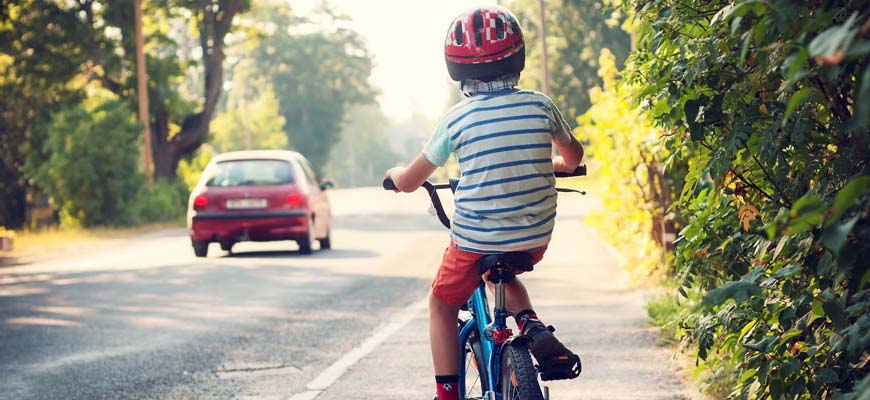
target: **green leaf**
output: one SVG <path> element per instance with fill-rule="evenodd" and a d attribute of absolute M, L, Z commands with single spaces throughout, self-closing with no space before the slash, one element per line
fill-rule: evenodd
<path fill-rule="evenodd" d="M 744 386 L 751 382 L 750 380 L 754 381 L 758 373 L 759 372 L 753 369 L 747 369 L 741 376 L 738 381 L 739 384 Z"/>
<path fill-rule="evenodd" d="M 740 304 L 753 296 L 759 296 L 762 292 L 761 288 L 756 283 L 741 281 L 731 281 L 717 288 L 711 290 L 702 298 L 702 305 L 709 307 L 719 305 L 730 299 L 734 299 L 736 303 Z"/>
<path fill-rule="evenodd" d="M 822 242 L 827 249 L 831 251 L 835 255 L 839 255 L 847 237 L 857 221 L 860 217 L 860 215 L 854 217 L 847 222 L 827 228 L 823 234 L 822 238 Z"/>
<path fill-rule="evenodd" d="M 798 105 L 799 106 L 813 91 L 813 89 L 809 87 L 804 87 L 797 91 L 791 98 L 786 108 L 785 114 L 782 120 L 782 125 L 784 126 L 791 115 L 792 115 Z"/>
<path fill-rule="evenodd" d="M 771 344 L 776 341 L 776 338 L 772 336 L 767 336 L 762 339 L 756 342 L 747 343 L 743 343 L 743 346 L 750 349 L 763 353 L 768 353 L 770 349 Z"/>
<path fill-rule="evenodd" d="M 837 374 L 833 369 L 829 368 L 821 368 L 815 371 L 815 380 L 821 383 L 834 383 L 839 381 L 839 378 Z"/>
<path fill-rule="evenodd" d="M 743 34 L 743 43 L 741 48 L 740 57 L 739 59 L 741 64 L 745 63 L 752 37 L 752 30 L 751 30 Z"/>
<path fill-rule="evenodd" d="M 867 129 L 868 125 L 870 125 L 870 65 L 868 65 L 861 76 L 859 89 L 856 101 L 855 114 L 852 124 L 853 129 Z"/>
<path fill-rule="evenodd" d="M 765 267 L 758 267 L 747 273 L 742 277 L 741 276 L 741 281 L 746 282 L 751 282 L 755 283 L 765 272 Z"/>
<path fill-rule="evenodd" d="M 845 326 L 846 316 L 843 306 L 835 299 L 831 299 L 822 303 L 822 308 L 829 319 L 833 322 L 835 326 L 840 327 Z"/>
<path fill-rule="evenodd" d="M 720 21 L 725 21 L 732 17 L 742 17 L 750 10 L 752 5 L 759 2 L 759 0 L 749 0 L 738 3 L 733 3 L 726 6 L 717 12 L 712 18 L 710 22 L 711 26 Z"/>
<path fill-rule="evenodd" d="M 803 330 L 797 329 L 791 329 L 779 337 L 782 342 L 786 342 L 791 339 L 799 336 L 803 334 Z"/>
<path fill-rule="evenodd" d="M 786 75 L 787 77 L 787 81 L 780 90 L 784 90 L 790 88 L 795 83 L 808 74 L 807 68 L 809 57 L 807 47 L 801 47 L 799 51 L 787 58 L 785 63 L 788 67 Z"/>
<path fill-rule="evenodd" d="M 817 196 L 812 194 L 806 194 L 795 202 L 789 214 L 790 218 L 788 224 L 791 234 L 799 233 L 811 229 L 817 225 L 822 221 L 826 207 L 825 203 Z"/>
<path fill-rule="evenodd" d="M 835 26 L 828 29 L 821 33 L 813 39 L 808 48 L 811 56 L 830 56 L 839 52 L 843 52 L 847 49 L 858 30 L 857 28 L 853 29 L 858 15 L 855 11 L 843 25 Z"/>
<path fill-rule="evenodd" d="M 854 205 L 858 197 L 866 193 L 870 187 L 870 176 L 862 176 L 850 180 L 837 194 L 834 201 L 833 211 L 825 223 L 825 227 L 830 227 L 833 223 L 837 222 L 846 211 Z"/>
<path fill-rule="evenodd" d="M 671 110 L 671 107 L 669 106 L 667 98 L 663 97 L 658 101 L 655 104 L 652 110 L 652 117 L 657 117 L 668 114 Z"/>
<path fill-rule="evenodd" d="M 825 313 L 822 301 L 818 299 L 813 299 L 811 306 L 812 312 L 812 316 L 811 321 L 808 321 L 808 323 L 820 317 L 824 317 Z"/>
<path fill-rule="evenodd" d="M 786 243 L 788 242 L 789 238 L 788 236 L 783 236 L 778 242 L 775 248 L 771 261 L 775 261 L 785 246 Z"/>
<path fill-rule="evenodd" d="M 801 265 L 792 264 L 780 269 L 770 276 L 779 279 L 788 277 L 793 275 L 801 270 Z"/>

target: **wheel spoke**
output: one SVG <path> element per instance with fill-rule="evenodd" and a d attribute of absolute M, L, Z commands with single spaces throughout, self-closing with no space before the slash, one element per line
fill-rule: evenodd
<path fill-rule="evenodd" d="M 470 367 L 474 367 L 476 374 L 475 378 L 471 385 L 466 384 L 466 398 L 471 398 L 471 396 L 475 391 L 475 389 L 480 380 L 480 371 L 477 366 L 476 362 L 474 360 L 474 356 L 473 352 L 469 351 L 467 353 L 466 367 L 465 365 L 466 378 L 468 377 L 468 373 L 471 371 Z"/>

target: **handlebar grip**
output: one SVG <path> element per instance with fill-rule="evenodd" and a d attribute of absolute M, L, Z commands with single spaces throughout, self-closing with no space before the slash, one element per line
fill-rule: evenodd
<path fill-rule="evenodd" d="M 385 178 L 383 181 L 382 185 L 385 190 L 393 191 L 397 190 L 397 188 L 391 178 Z"/>
<path fill-rule="evenodd" d="M 586 176 L 587 172 L 587 167 L 583 164 L 579 165 L 578 165 L 574 171 L 570 173 L 557 172 L 554 174 L 556 178 L 567 177 Z"/>

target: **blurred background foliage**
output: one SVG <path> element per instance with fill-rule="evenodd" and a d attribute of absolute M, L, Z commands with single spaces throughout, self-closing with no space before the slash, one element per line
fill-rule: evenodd
<path fill-rule="evenodd" d="M 98 1 L 26 0 L 0 3 L 0 226 L 17 227 L 56 223 L 67 225 L 126 225 L 182 217 L 188 193 L 211 156 L 219 152 L 248 149 L 293 149 L 306 155 L 321 174 L 332 156 L 336 158 L 329 170 L 339 185 L 373 184 L 383 168 L 394 165 L 399 156 L 388 150 L 383 113 L 373 100 L 376 92 L 369 84 L 373 58 L 358 34 L 349 27 L 348 18 L 332 10 L 328 3 L 302 17 L 284 2 L 231 0 L 189 1 L 143 1 L 143 28 L 147 69 L 151 135 L 156 185 L 145 187 L 141 166 L 141 125 L 133 125 L 137 109 L 132 0 Z"/>

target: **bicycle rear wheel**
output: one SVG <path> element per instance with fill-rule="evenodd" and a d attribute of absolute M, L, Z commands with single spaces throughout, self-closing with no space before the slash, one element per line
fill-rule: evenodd
<path fill-rule="evenodd" d="M 476 332 L 472 332 L 468 339 L 464 345 L 465 353 L 465 359 L 463 360 L 465 367 L 465 399 L 484 399 L 484 394 L 489 388 L 487 380 L 486 363 L 480 338 Z"/>
<path fill-rule="evenodd" d="M 500 387 L 502 395 L 502 400 L 543 400 L 543 395 L 537 377 L 536 370 L 532 362 L 531 357 L 527 346 L 518 344 L 511 344 L 503 348 L 501 355 L 501 366 Z"/>

